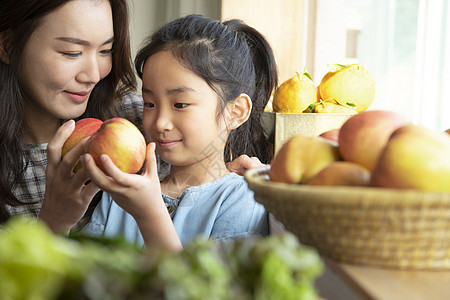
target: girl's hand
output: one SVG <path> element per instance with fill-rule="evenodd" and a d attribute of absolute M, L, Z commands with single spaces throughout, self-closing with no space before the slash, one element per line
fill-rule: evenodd
<path fill-rule="evenodd" d="M 67 234 L 74 225 L 79 221 L 86 211 L 90 202 L 99 189 L 93 182 L 86 184 L 88 178 L 84 170 L 79 170 L 75 175 L 72 171 L 79 160 L 80 156 L 84 153 L 84 147 L 86 140 L 82 141 L 61 159 L 61 151 L 64 144 L 67 139 L 73 131 L 75 122 L 71 120 L 61 126 L 56 133 L 53 139 L 48 143 L 47 152 L 46 188 L 42 207 L 40 211 L 39 218 L 47 224 L 53 232 Z"/>
<path fill-rule="evenodd" d="M 237 173 L 239 175 L 243 176 L 247 170 L 259 167 L 264 166 L 257 157 L 250 157 L 246 155 L 241 155 L 232 161 L 228 163 L 227 164 L 227 169 L 231 172 Z"/>
<path fill-rule="evenodd" d="M 145 242 L 149 245 L 162 247 L 172 250 L 180 250 L 182 247 L 167 209 L 162 198 L 160 184 L 157 172 L 157 166 L 154 143 L 150 143 L 147 147 L 145 166 L 143 173 L 141 175 L 122 172 L 111 160 L 105 153 L 100 158 L 104 168 L 105 173 L 96 165 L 91 155 L 87 154 L 83 155 L 81 160 L 83 167 L 93 182 L 103 190 L 109 193 L 114 201 L 122 208 L 134 217 L 139 227 Z"/>

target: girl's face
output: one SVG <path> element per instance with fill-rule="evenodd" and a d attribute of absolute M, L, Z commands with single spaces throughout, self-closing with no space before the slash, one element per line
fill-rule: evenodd
<path fill-rule="evenodd" d="M 175 166 L 189 166 L 195 164 L 208 170 L 215 167 L 223 167 L 223 151 L 228 133 L 223 118 L 216 119 L 219 97 L 203 79 L 184 67 L 173 56 L 170 51 L 163 51 L 153 55 L 146 60 L 143 71 L 142 88 L 144 103 L 143 123 L 147 135 L 151 141 L 156 142 L 157 151 L 163 160 Z"/>
<path fill-rule="evenodd" d="M 78 117 L 85 111 L 91 91 L 98 82 L 109 74 L 112 66 L 112 48 L 114 35 L 112 13 L 109 1 L 105 0 L 97 1 L 75 0 L 69 2 L 46 16 L 31 36 L 25 48 L 21 72 L 27 94 L 31 98 L 26 107 L 29 118 L 68 119 Z"/>

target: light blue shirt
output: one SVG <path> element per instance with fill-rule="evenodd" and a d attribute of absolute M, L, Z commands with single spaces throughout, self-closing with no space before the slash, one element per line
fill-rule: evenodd
<path fill-rule="evenodd" d="M 163 194 L 164 202 L 169 209 L 177 233 L 183 245 L 185 245 L 198 236 L 220 240 L 232 239 L 254 235 L 260 235 L 265 236 L 269 234 L 268 215 L 263 206 L 255 201 L 253 192 L 249 189 L 244 178 L 234 173 L 231 173 L 215 181 L 199 186 L 194 186 L 187 189 L 176 199 Z M 126 212 L 114 202 L 109 194 L 105 193 L 95 209 L 90 222 L 82 229 L 83 233 L 92 236 L 117 237 L 122 236 L 129 242 L 143 246 L 144 242 L 138 227 L 133 217 Z"/>

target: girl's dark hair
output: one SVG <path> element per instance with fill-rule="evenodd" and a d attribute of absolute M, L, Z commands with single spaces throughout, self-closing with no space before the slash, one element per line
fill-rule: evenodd
<path fill-rule="evenodd" d="M 23 133 L 27 126 L 24 114 L 24 106 L 27 100 L 21 81 L 20 65 L 22 61 L 23 50 L 32 34 L 47 15 L 72 0 L 0 0 L 0 51 L 7 53 L 8 62 L 0 60 L 0 110 L 3 114 L 0 123 L 0 224 L 9 218 L 5 205 L 18 206 L 22 204 L 13 193 L 15 186 L 23 177 L 27 164 L 27 159 L 23 152 Z M 118 103 L 124 95 L 134 90 L 136 85 L 136 81 L 131 61 L 131 55 L 129 34 L 128 5 L 127 0 L 109 0 L 112 10 L 114 26 L 114 36 L 112 70 L 109 74 L 96 85 L 92 92 L 85 112 L 81 117 L 96 117 L 104 120 L 117 115 Z"/>
<path fill-rule="evenodd" d="M 199 15 L 190 15 L 177 19 L 163 26 L 150 36 L 135 58 L 135 66 L 138 76 L 142 79 L 142 72 L 146 61 L 149 57 L 158 52 L 168 50 L 187 68 L 205 80 L 208 84 L 220 97 L 219 113 L 223 112 L 227 102 L 234 100 L 242 93 L 249 95 L 253 105 L 250 117 L 246 123 L 231 131 L 225 146 L 224 153 L 225 163 L 242 154 L 258 157 L 262 163 L 269 163 L 272 157 L 270 145 L 264 136 L 260 120 L 261 116 L 273 90 L 277 87 L 277 69 L 272 49 L 262 34 L 242 21 L 234 19 L 222 23 Z"/>

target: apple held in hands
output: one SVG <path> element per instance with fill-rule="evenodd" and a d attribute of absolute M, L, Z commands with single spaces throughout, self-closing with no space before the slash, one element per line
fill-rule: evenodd
<path fill-rule="evenodd" d="M 63 157 L 82 140 L 89 137 L 99 129 L 104 121 L 94 118 L 86 118 L 80 120 L 75 123 L 75 127 L 72 133 L 66 141 L 62 149 L 61 156 Z M 79 162 L 74 168 L 74 172 L 76 172 L 82 168 L 81 163 Z"/>
<path fill-rule="evenodd" d="M 62 149 L 62 157 L 73 148 L 82 140 L 87 137 L 89 137 L 99 129 L 104 121 L 94 118 L 86 118 L 80 120 L 75 123 L 75 127 L 72 133 L 66 141 Z"/>
<path fill-rule="evenodd" d="M 103 154 L 107 154 L 118 168 L 124 172 L 129 173 L 135 173 L 140 170 L 145 160 L 146 150 L 146 142 L 141 132 L 134 124 L 127 120 L 122 118 L 117 117 L 105 121 L 102 125 L 91 137 L 88 142 L 87 151 L 93 158 L 99 168 L 104 171 L 103 165 L 100 160 L 100 156 Z"/>

